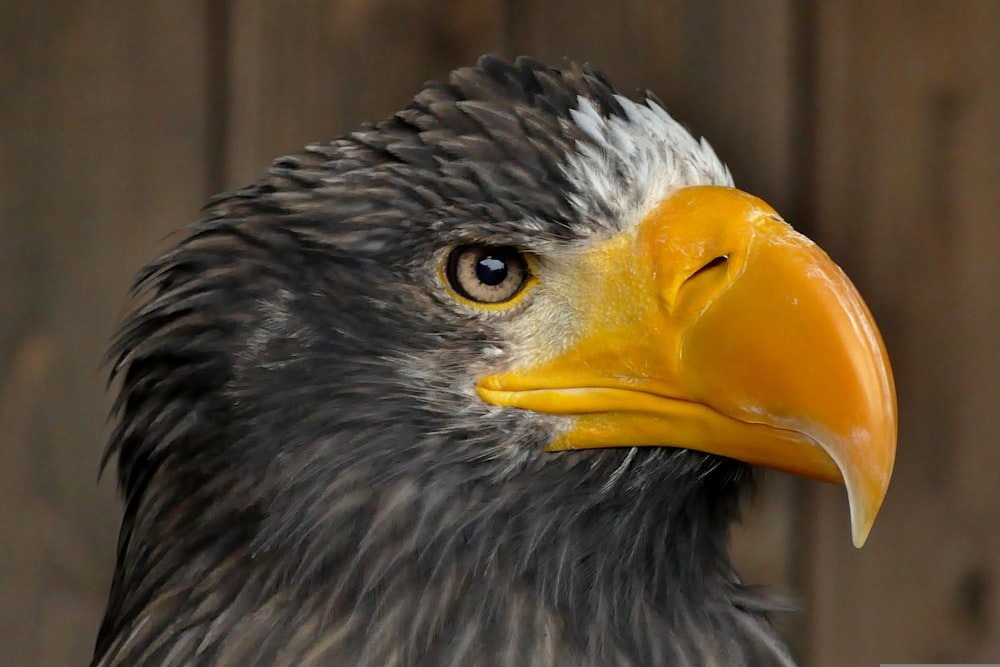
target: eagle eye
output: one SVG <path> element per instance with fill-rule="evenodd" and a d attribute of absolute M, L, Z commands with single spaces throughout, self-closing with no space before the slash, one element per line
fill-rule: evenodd
<path fill-rule="evenodd" d="M 508 303 L 522 292 L 531 280 L 532 273 L 525 255 L 513 247 L 476 244 L 456 247 L 449 253 L 444 266 L 444 272 L 447 283 L 456 295 L 475 304 L 498 305 Z"/>

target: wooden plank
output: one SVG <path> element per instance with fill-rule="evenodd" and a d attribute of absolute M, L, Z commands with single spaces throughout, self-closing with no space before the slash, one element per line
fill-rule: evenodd
<path fill-rule="evenodd" d="M 615 3 L 598 0 L 562 0 L 543 3 L 513 0 L 509 17 L 511 53 L 526 53 L 555 64 L 564 59 L 592 63 L 608 75 L 624 93 L 635 96 L 647 88 L 657 94 L 675 117 L 709 140 L 731 168 L 739 186 L 765 198 L 792 218 L 798 183 L 792 164 L 796 139 L 797 105 L 792 64 L 795 26 L 789 1 L 773 0 L 755 3 L 631 0 Z M 734 531 L 734 554 L 747 581 L 772 584 L 785 591 L 792 589 L 796 480 L 776 474 L 768 475 L 746 510 L 744 523 Z M 793 618 L 782 621 L 793 633 Z"/>
<path fill-rule="evenodd" d="M 1000 414 L 996 407 L 996 387 L 1000 385 L 1000 305 L 998 301 L 1000 234 L 996 213 L 1000 208 L 1000 127 L 1000 41 L 1000 3 L 934 0 L 870 2 L 855 0 L 841 3 L 816 3 L 817 66 L 815 197 L 813 204 L 821 242 L 855 279 L 883 329 L 897 377 L 901 425 L 897 465 L 889 495 L 867 546 L 860 553 L 849 547 L 843 490 L 831 488 L 817 494 L 811 525 L 809 652 L 806 662 L 816 667 L 907 662 L 990 662 L 1000 655 L 1000 535 L 997 524 Z"/>
<path fill-rule="evenodd" d="M 108 401 L 99 364 L 134 270 L 153 255 L 162 235 L 195 217 L 206 192 L 206 102 L 204 9 L 202 1 L 119 3 L 15 0 L 4 3 L 0 25 L 0 123 L 0 140 L 0 402 L 0 486 L 5 494 L 0 509 L 0 665 L 87 664 L 107 594 L 120 511 L 114 498 L 111 478 L 97 486 L 97 463 L 105 441 Z"/>
<path fill-rule="evenodd" d="M 455 67 L 474 63 L 479 54 L 503 50 L 502 0 L 486 0 L 475 3 L 453 0 L 387 2 L 303 0 L 291 6 L 266 0 L 237 0 L 229 4 L 231 53 L 229 68 L 231 83 L 227 121 L 225 188 L 240 186 L 259 177 L 273 158 L 299 149 L 311 141 L 327 140 L 356 128 L 363 121 L 378 121 L 404 106 L 427 79 L 443 79 Z"/>
<path fill-rule="evenodd" d="M 534 2 L 530 0 L 511 0 L 508 4 L 507 25 L 510 56 L 529 55 L 555 67 L 564 66 L 569 61 L 592 64 L 610 77 L 625 94 L 636 96 L 646 89 L 654 90 L 671 107 L 679 85 L 681 75 L 679 64 L 682 55 L 680 15 L 685 0 L 667 0 L 660 2 L 645 0 L 626 0 L 617 4 L 602 0 L 553 0 L 546 2 Z"/>

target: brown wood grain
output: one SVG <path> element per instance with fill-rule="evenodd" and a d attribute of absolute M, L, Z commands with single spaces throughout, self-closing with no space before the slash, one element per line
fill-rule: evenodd
<path fill-rule="evenodd" d="M 110 477 L 97 486 L 97 465 L 106 435 L 107 397 L 99 364 L 134 270 L 154 253 L 161 236 L 193 218 L 205 194 L 205 37 L 202 2 L 117 3 L 13 0 L 0 9 L 0 137 L 0 344 L 0 607 L 0 665 L 67 665 L 87 663 L 108 590 L 119 512 Z"/>
<path fill-rule="evenodd" d="M 811 588 L 807 664 L 822 666 L 912 662 L 990 662 L 1000 657 L 1000 503 L 997 389 L 1000 384 L 1000 264 L 995 259 L 1000 246 L 1000 161 L 1000 68 L 1000 4 L 979 1 L 817 3 L 816 153 L 813 206 L 822 243 L 857 281 L 882 327 L 896 372 L 901 425 L 897 465 L 887 500 L 866 548 L 855 552 L 844 537 L 847 510 L 840 489 L 825 489 L 818 493 L 809 526 L 813 545 L 805 564 Z"/>
<path fill-rule="evenodd" d="M 237 0 L 229 4 L 230 55 L 228 69 L 230 90 L 226 120 L 224 186 L 240 186 L 258 177 L 274 157 L 298 150 L 309 142 L 327 140 L 354 129 L 361 123 L 378 121 L 403 107 L 428 79 L 443 79 L 455 67 L 474 63 L 479 54 L 504 50 L 502 0 L 467 1 L 455 0 L 385 2 L 306 0 L 290 5 L 262 0 Z"/>

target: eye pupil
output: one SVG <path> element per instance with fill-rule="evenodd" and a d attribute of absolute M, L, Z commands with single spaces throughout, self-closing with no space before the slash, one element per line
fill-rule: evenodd
<path fill-rule="evenodd" d="M 495 286 L 501 284 L 506 278 L 508 274 L 507 264 L 502 260 L 491 256 L 487 256 L 479 260 L 476 266 L 476 276 L 479 281 L 488 286 Z"/>

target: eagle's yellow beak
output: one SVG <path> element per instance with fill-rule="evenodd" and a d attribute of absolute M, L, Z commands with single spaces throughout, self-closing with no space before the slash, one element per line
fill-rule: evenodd
<path fill-rule="evenodd" d="M 567 348 L 543 363 L 480 379 L 477 392 L 487 403 L 573 417 L 571 425 L 549 448 L 553 450 L 634 446 L 669 446 L 690 448 L 846 485 L 851 508 L 854 544 L 862 546 L 885 496 L 894 461 L 897 425 L 894 386 L 885 348 L 868 309 L 844 273 L 816 245 L 790 228 L 763 201 L 734 189 L 712 186 L 684 188 L 665 200 L 634 229 L 604 243 L 580 259 L 571 303 L 579 328 Z"/>

